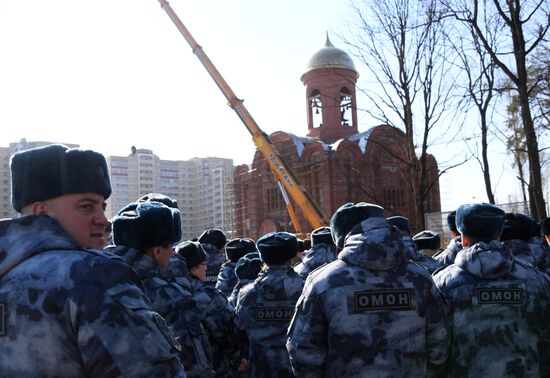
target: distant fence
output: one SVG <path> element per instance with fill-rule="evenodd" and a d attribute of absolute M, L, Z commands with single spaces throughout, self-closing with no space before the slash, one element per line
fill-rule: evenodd
<path fill-rule="evenodd" d="M 441 237 L 441 246 L 446 246 L 448 242 L 452 239 L 452 235 L 449 230 L 447 224 L 447 216 L 451 211 L 444 212 L 430 213 L 425 214 L 425 219 L 426 229 L 439 233 Z M 528 202 L 513 202 L 515 203 L 501 204 L 496 205 L 506 212 L 520 213 L 531 216 Z"/>

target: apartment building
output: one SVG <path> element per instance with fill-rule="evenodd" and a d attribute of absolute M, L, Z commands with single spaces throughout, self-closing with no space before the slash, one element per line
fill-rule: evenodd
<path fill-rule="evenodd" d="M 24 138 L 17 142 L 12 143 L 7 147 L 0 147 L 0 218 L 8 218 L 17 217 L 18 213 L 12 208 L 11 201 L 11 177 L 9 163 L 11 155 L 16 152 L 47 145 L 59 142 L 33 141 L 28 141 Z M 61 143 L 71 148 L 76 148 L 80 146 L 77 144 Z"/>
<path fill-rule="evenodd" d="M 130 202 L 146 194 L 153 192 L 163 193 L 177 200 L 181 215 L 183 236 L 184 240 L 198 237 L 203 230 L 215 227 L 224 230 L 229 237 L 233 237 L 233 213 L 232 206 L 233 200 L 232 181 L 234 168 L 232 160 L 212 157 L 206 158 L 195 158 L 185 161 L 162 160 L 150 150 L 132 147 L 131 154 L 127 156 L 111 156 L 106 158 L 110 173 L 113 192 L 108 202 L 106 213 L 108 217 L 112 217 L 123 207 Z"/>

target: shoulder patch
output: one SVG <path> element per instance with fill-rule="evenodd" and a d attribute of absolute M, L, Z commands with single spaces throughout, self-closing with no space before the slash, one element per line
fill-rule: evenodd
<path fill-rule="evenodd" d="M 0 337 L 6 336 L 7 334 L 7 303 L 3 302 L 0 302 Z"/>
<path fill-rule="evenodd" d="M 356 312 L 360 312 L 380 310 L 409 310 L 413 309 L 412 297 L 412 289 L 397 289 L 395 290 L 377 290 L 354 292 L 354 307 Z"/>
<path fill-rule="evenodd" d="M 523 289 L 519 288 L 481 288 L 477 290 L 478 304 L 524 304 L 524 293 Z"/>
<path fill-rule="evenodd" d="M 256 307 L 254 310 L 254 316 L 255 320 L 260 321 L 289 321 L 292 319 L 294 312 L 294 307 Z"/>

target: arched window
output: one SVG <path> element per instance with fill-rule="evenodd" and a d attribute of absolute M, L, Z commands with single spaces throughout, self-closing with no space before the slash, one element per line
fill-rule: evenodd
<path fill-rule="evenodd" d="M 315 89 L 311 91 L 309 98 L 310 110 L 311 111 L 312 127 L 314 128 L 322 126 L 322 105 L 321 94 L 319 90 Z"/>
<path fill-rule="evenodd" d="M 352 98 L 349 89 L 346 87 L 342 87 L 340 90 L 340 105 L 341 121 L 341 125 L 348 126 L 352 126 L 353 122 L 351 108 L 352 110 Z"/>

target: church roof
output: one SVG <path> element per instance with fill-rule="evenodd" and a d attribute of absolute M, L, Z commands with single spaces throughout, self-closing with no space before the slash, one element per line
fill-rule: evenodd
<path fill-rule="evenodd" d="M 329 150 L 329 145 L 328 145 L 320 139 L 308 137 L 300 137 L 290 133 L 286 132 L 286 133 L 293 142 L 296 148 L 298 156 L 299 157 L 301 158 L 304 149 L 307 144 L 315 143 L 319 143 L 325 152 Z"/>
<path fill-rule="evenodd" d="M 348 54 L 344 51 L 334 46 L 327 35 L 325 46 L 316 52 L 310 59 L 306 66 L 305 73 L 315 69 L 326 68 L 345 68 L 356 71 L 354 63 Z"/>
<path fill-rule="evenodd" d="M 368 140 L 371 134 L 377 126 L 375 126 L 364 132 L 360 133 L 354 134 L 346 138 L 350 141 L 355 142 L 357 143 L 363 154 L 365 152 Z"/>

